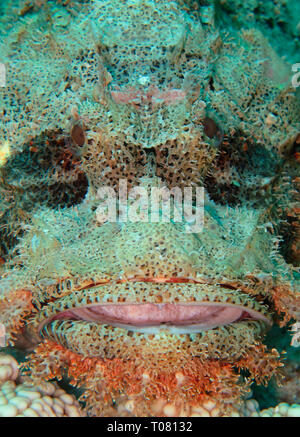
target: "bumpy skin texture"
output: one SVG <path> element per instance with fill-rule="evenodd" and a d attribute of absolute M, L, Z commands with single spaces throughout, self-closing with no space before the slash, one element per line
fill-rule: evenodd
<path fill-rule="evenodd" d="M 271 273 L 277 271 L 277 276 L 287 274 L 288 267 L 278 253 L 274 253 L 274 238 L 260 222 L 260 212 L 250 215 L 248 210 L 233 210 L 207 203 L 204 220 L 205 233 L 195 234 L 186 233 L 182 224 L 112 223 L 98 223 L 93 200 L 88 200 L 75 211 L 67 210 L 60 212 L 48 210 L 40 211 L 33 219 L 32 226 L 21 242 L 18 261 L 23 267 L 16 266 L 1 282 L 3 289 L 8 290 L 19 283 L 30 300 L 14 301 L 12 291 L 2 303 L 2 316 L 14 311 L 13 324 L 9 325 L 7 319 L 2 320 L 11 331 L 12 337 L 20 331 L 20 326 L 26 322 L 25 311 L 31 305 L 30 323 L 26 325 L 27 336 L 34 338 L 41 337 L 42 341 L 30 359 L 29 365 L 33 379 L 60 377 L 66 369 L 73 382 L 86 388 L 84 395 L 90 414 L 111 414 L 114 402 L 121 394 L 130 394 L 134 400 L 136 416 L 153 414 L 151 407 L 154 400 L 167 397 L 171 402 L 198 405 L 212 398 L 221 414 L 227 414 L 247 389 L 247 383 L 237 384 L 239 377 L 233 368 L 246 369 L 261 384 L 276 373 L 281 365 L 276 350 L 267 351 L 261 342 L 262 334 L 272 320 L 274 307 L 285 315 L 285 321 L 297 316 L 298 306 L 291 273 L 289 282 L 273 278 Z M 112 324 L 56 317 L 75 307 L 101 304 L 180 304 L 199 303 L 242 305 L 248 311 L 255 311 L 260 314 L 261 320 L 240 320 L 226 326 L 189 334 L 171 332 L 167 329 L 148 334 Z"/>
<path fill-rule="evenodd" d="M 55 177 L 73 182 L 78 180 L 78 165 L 88 181 L 89 193 L 81 204 L 82 192 L 78 189 L 71 204 L 80 203 L 75 208 L 57 209 L 57 200 L 42 202 L 29 217 L 24 235 L 15 248 L 14 256 L 5 268 L 0 283 L 0 322 L 5 324 L 9 342 L 31 341 L 35 349 L 27 361 L 31 380 L 61 378 L 67 373 L 72 383 L 85 389 L 83 398 L 89 415 L 144 415 L 197 414 L 197 408 L 207 408 L 219 415 L 231 415 L 254 380 L 264 384 L 274 375 L 280 377 L 281 363 L 276 349 L 267 350 L 262 341 L 264 333 L 274 321 L 283 325 L 299 317 L 299 292 L 294 268 L 287 264 L 279 250 L 280 241 L 269 204 L 288 207 L 281 200 L 283 191 L 275 192 L 281 184 L 283 162 L 290 159 L 299 130 L 299 102 L 288 82 L 288 70 L 258 31 L 248 30 L 232 40 L 218 31 L 208 19 L 199 20 L 198 12 L 177 2 L 144 1 L 142 5 L 103 1 L 85 2 L 71 18 L 71 11 L 50 4 L 40 13 L 23 11 L 24 18 L 10 31 L 2 50 L 9 65 L 8 84 L 3 93 L 4 110 L 0 127 L 1 133 L 11 145 L 12 153 L 3 168 L 12 176 L 13 161 L 29 151 L 43 158 L 43 142 L 57 137 L 56 150 L 63 134 L 68 158 L 66 167 L 60 163 Z M 127 179 L 129 188 L 137 184 L 149 191 L 152 187 L 171 188 L 204 184 L 216 202 L 206 196 L 204 210 L 204 232 L 186 233 L 187 223 L 107 222 L 97 190 L 102 187 L 117 188 L 120 178 Z M 205 308 L 242 309 L 240 315 L 208 327 L 210 315 L 201 320 L 207 328 L 193 332 L 171 331 L 170 323 L 151 333 L 138 330 L 127 317 L 99 322 L 86 316 L 101 305 L 119 310 L 130 304 L 132 313 L 147 303 L 159 308 L 200 305 Z M 254 201 L 246 197 L 242 178 L 235 178 L 235 166 L 247 162 L 248 152 L 252 160 L 246 168 L 258 186 Z M 227 172 L 234 179 L 239 207 L 228 206 L 219 191 Z M 16 40 L 20 43 L 21 54 L 18 62 L 13 62 Z M 39 86 L 30 86 L 29 81 L 43 71 Z M 11 99 L 17 91 L 21 97 L 20 107 L 15 108 Z M 256 159 L 265 159 L 256 179 Z M 210 179 L 215 171 L 220 176 L 216 185 Z M 54 178 L 50 169 L 44 177 L 49 183 Z M 269 198 L 267 205 L 257 207 L 264 196 Z M 29 21 L 29 33 L 25 38 L 23 26 Z M 231 159 L 222 159 L 223 153 L 233 152 Z M 22 99 L 26 100 L 27 110 L 21 113 Z M 277 180 L 269 177 L 276 169 L 279 173 Z M 250 376 L 244 380 L 239 375 L 246 370 Z M 37 33 L 41 20 L 46 22 Z M 34 174 L 32 184 L 40 179 Z M 223 138 L 231 144 L 225 148 Z"/>
<path fill-rule="evenodd" d="M 26 377 L 19 370 L 19 366 L 16 360 L 10 355 L 1 352 L 0 357 L 0 417 L 83 417 L 85 414 L 74 397 L 68 394 L 58 387 L 53 383 L 41 381 L 32 385 L 26 383 Z M 160 398 L 153 401 L 150 407 L 152 414 L 160 416 L 172 417 L 176 416 L 183 417 L 217 417 L 222 416 L 222 412 L 215 401 L 211 400 L 205 402 L 200 405 L 185 405 L 181 402 L 173 403 L 165 399 Z M 256 401 L 249 399 L 244 402 L 241 406 L 237 404 L 228 409 L 227 415 L 231 417 L 279 416 L 296 417 L 299 415 L 299 405 L 294 404 L 292 405 L 281 403 L 275 408 L 264 410 L 260 412 Z M 116 401 L 114 408 L 111 409 L 111 414 L 123 417 L 132 417 L 135 412 L 135 404 L 136 400 L 132 397 L 120 396 Z M 182 374 L 177 376 L 182 379 Z"/>

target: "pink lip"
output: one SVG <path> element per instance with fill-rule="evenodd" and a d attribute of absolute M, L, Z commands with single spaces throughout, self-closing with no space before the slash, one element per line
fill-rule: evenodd
<path fill-rule="evenodd" d="M 164 325 L 187 328 L 192 327 L 194 331 L 197 330 L 201 331 L 247 319 L 252 320 L 260 320 L 270 324 L 269 320 L 265 316 L 258 312 L 239 305 L 204 302 L 197 303 L 169 303 L 159 304 L 147 303 L 143 304 L 135 303 L 128 304 L 124 303 L 114 304 L 94 304 L 81 307 L 75 307 L 59 313 L 44 322 L 41 327 L 54 320 L 78 320 L 103 324 L 108 324 L 114 326 L 122 326 L 130 328 L 158 327 Z"/>

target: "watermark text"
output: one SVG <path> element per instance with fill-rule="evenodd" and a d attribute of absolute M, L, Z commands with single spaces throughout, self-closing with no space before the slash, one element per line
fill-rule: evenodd
<path fill-rule="evenodd" d="M 296 88 L 300 86 L 300 63 L 295 63 L 297 64 L 292 65 L 292 71 L 295 73 L 292 78 L 292 85 L 295 89 Z"/>
<path fill-rule="evenodd" d="M 170 190 L 165 186 L 137 186 L 128 190 L 128 184 L 126 179 L 121 179 L 119 182 L 118 192 L 111 187 L 107 186 L 99 188 L 97 192 L 97 198 L 100 202 L 96 212 L 98 222 L 103 223 L 107 222 L 128 223 L 135 223 L 139 222 L 146 223 L 183 223 L 186 233 L 199 233 L 203 231 L 204 217 L 204 187 L 174 187 Z"/>
<path fill-rule="evenodd" d="M 2 348 L 6 347 L 6 330 L 4 324 L 0 323 L 0 348 Z"/>
<path fill-rule="evenodd" d="M 0 88 L 2 88 L 6 86 L 6 68 L 5 64 L 1 63 L 0 64 Z"/>
<path fill-rule="evenodd" d="M 298 322 L 293 325 L 292 326 L 291 331 L 294 332 L 291 342 L 291 346 L 295 347 L 299 347 L 300 345 L 300 322 Z"/>

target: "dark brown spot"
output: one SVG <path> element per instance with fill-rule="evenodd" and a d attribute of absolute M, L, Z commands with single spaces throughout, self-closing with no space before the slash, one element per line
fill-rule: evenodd
<path fill-rule="evenodd" d="M 214 120 L 208 117 L 205 117 L 203 121 L 204 131 L 205 135 L 212 139 L 212 138 L 216 137 L 219 132 L 219 129 L 217 125 Z"/>
<path fill-rule="evenodd" d="M 78 145 L 79 146 L 83 146 L 85 143 L 86 138 L 84 129 L 79 125 L 78 124 L 74 126 L 73 127 L 71 131 L 71 137 L 74 143 Z"/>

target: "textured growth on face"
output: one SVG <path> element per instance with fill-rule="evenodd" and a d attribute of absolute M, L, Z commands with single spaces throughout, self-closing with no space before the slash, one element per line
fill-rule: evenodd
<path fill-rule="evenodd" d="M 196 414 L 206 408 L 218 415 L 230 415 L 254 381 L 263 385 L 273 376 L 280 378 L 282 365 L 277 351 L 263 344 L 264 333 L 275 323 L 283 325 L 300 318 L 299 285 L 295 268 L 286 261 L 297 262 L 297 161 L 299 129 L 299 90 L 289 87 L 289 69 L 257 29 L 249 29 L 228 34 L 214 24 L 214 8 L 193 2 L 90 0 L 73 6 L 49 1 L 40 10 L 20 0 L 21 10 L 14 17 L 14 26 L 4 21 L 6 32 L 0 47 L 4 62 L 8 64 L 7 85 L 1 92 L 0 142 L 10 147 L 0 168 L 2 201 L 1 228 L 5 228 L 2 249 L 9 261 L 1 267 L 0 292 L 0 320 L 5 326 L 9 344 L 24 345 L 32 352 L 27 361 L 28 378 L 38 383 L 43 379 L 61 379 L 67 376 L 73 385 L 83 388 L 87 412 L 92 415 L 145 415 Z M 192 213 L 203 208 L 203 230 L 193 230 L 193 217 L 174 218 L 180 205 L 172 202 L 169 219 L 165 209 L 167 190 L 205 186 L 204 206 L 191 201 Z M 150 220 L 154 205 L 139 207 L 131 189 L 139 189 L 150 196 L 154 188 L 162 190 L 158 211 L 159 220 Z M 120 180 L 126 180 L 129 196 L 116 200 L 114 195 L 120 188 Z M 111 222 L 105 208 L 118 211 L 118 215 Z M 286 235 L 293 229 L 290 239 L 283 242 L 279 229 Z M 139 211 L 139 221 L 131 216 L 132 207 Z M 108 189 L 106 199 L 101 198 L 101 189 Z M 289 217 L 285 228 L 281 223 L 282 217 Z"/>

